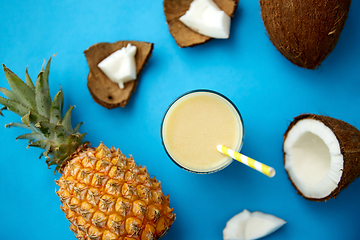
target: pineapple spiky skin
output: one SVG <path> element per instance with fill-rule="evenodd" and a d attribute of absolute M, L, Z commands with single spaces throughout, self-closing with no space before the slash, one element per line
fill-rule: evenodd
<path fill-rule="evenodd" d="M 60 188 L 57 192 L 63 205 L 61 209 L 71 223 L 70 229 L 75 232 L 77 239 L 96 240 L 129 239 L 140 240 L 153 240 L 161 238 L 168 230 L 175 219 L 175 215 L 169 207 L 169 196 L 164 196 L 159 181 L 150 177 L 145 167 L 137 166 L 132 157 L 126 158 L 120 151 L 113 148 L 109 149 L 101 143 L 97 148 L 87 148 L 73 155 L 64 169 L 62 177 L 56 182 Z"/>
<path fill-rule="evenodd" d="M 176 217 L 169 205 L 169 197 L 164 195 L 159 181 L 150 177 L 146 168 L 136 165 L 132 157 L 128 158 L 121 153 L 119 149 L 108 148 L 102 143 L 96 148 L 91 148 L 89 143 L 82 141 L 85 135 L 79 132 L 80 122 L 74 129 L 71 125 L 72 106 L 62 116 L 63 97 L 61 89 L 51 101 L 48 80 L 50 65 L 50 59 L 45 68 L 40 72 L 34 85 L 26 70 L 25 75 L 25 82 L 3 65 L 6 78 L 12 91 L 0 87 L 0 92 L 8 98 L 0 97 L 0 104 L 4 106 L 1 110 L 9 110 L 21 116 L 21 123 L 9 123 L 6 127 L 21 127 L 31 132 L 20 136 L 16 139 L 27 139 L 30 146 L 39 147 L 45 150 L 42 154 L 46 159 L 48 166 L 55 165 L 55 170 L 62 174 L 60 179 L 55 183 L 60 187 L 56 192 L 62 203 L 61 209 L 65 214 L 70 223 L 70 229 L 74 232 L 77 239 L 86 240 L 157 240 L 166 234 Z"/>

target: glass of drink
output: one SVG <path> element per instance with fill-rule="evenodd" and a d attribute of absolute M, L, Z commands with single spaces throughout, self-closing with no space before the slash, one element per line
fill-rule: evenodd
<path fill-rule="evenodd" d="M 166 111 L 162 120 L 161 129 L 161 138 L 163 146 L 170 159 L 181 168 L 190 172 L 202 174 L 220 171 L 230 164 L 234 159 L 218 152 L 217 145 L 224 145 L 239 152 L 244 142 L 244 127 L 242 118 L 240 113 L 236 106 L 225 96 L 217 92 L 210 90 L 203 90 L 201 89 L 188 92 L 180 96 L 172 102 Z"/>

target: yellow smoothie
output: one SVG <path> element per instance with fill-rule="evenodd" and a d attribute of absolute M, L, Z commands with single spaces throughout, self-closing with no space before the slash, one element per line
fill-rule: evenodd
<path fill-rule="evenodd" d="M 211 91 L 195 91 L 187 94 L 180 98 L 171 105 L 166 114 L 163 120 L 162 129 L 162 136 L 163 144 L 168 154 L 174 162 L 184 168 L 193 172 L 204 173 L 213 172 L 221 169 L 231 163 L 232 159 L 218 152 L 216 148 L 219 144 L 227 146 L 232 149 L 240 150 L 243 139 L 243 126 L 241 116 L 235 107 L 228 101 L 220 95 Z"/>

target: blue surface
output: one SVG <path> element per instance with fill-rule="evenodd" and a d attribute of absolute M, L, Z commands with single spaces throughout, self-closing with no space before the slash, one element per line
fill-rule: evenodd
<path fill-rule="evenodd" d="M 360 239 L 359 217 L 360 180 L 356 180 L 335 199 L 320 203 L 307 201 L 297 194 L 291 184 L 283 167 L 282 148 L 282 136 L 292 118 L 302 113 L 312 113 L 323 114 L 340 119 L 360 128 L 360 60 L 360 30 L 360 1 L 353 1 L 347 21 L 337 46 L 317 70 L 306 70 L 293 65 L 279 53 L 268 39 L 260 15 L 259 1 L 241 1 L 232 21 L 231 36 L 229 40 L 213 40 L 204 45 L 180 50 L 169 33 L 163 12 L 162 1 L 69 1 L 19 1 L 15 0 L 2 2 L 0 10 L 0 61 L 24 79 L 26 65 L 31 76 L 34 80 L 45 59 L 54 54 L 50 75 L 52 97 L 62 85 L 65 97 L 65 106 L 76 105 L 73 114 L 73 122 L 85 121 L 81 130 L 88 133 L 86 139 L 96 146 L 102 141 L 107 145 L 118 147 L 127 155 L 132 154 L 138 163 L 147 166 L 148 170 L 160 180 L 165 194 L 169 194 L 177 219 L 163 240 L 198 239 L 214 240 L 222 238 L 222 231 L 228 219 L 245 208 L 251 211 L 258 210 L 278 216 L 289 223 L 265 239 Z M 198 175 L 181 170 L 168 158 L 162 147 L 160 137 L 160 125 L 163 114 L 171 101 L 184 92 L 200 88 L 205 88 L 218 91 L 232 100 L 241 111 L 245 126 L 245 141 L 242 152 L 277 169 L 277 175 L 271 179 L 236 162 L 220 172 L 209 175 Z M 8 129 L 0 127 L 1 170 L 0 179 L 0 239 L 19 239 L 54 240 L 75 239 L 59 206 L 60 202 L 55 192 L 55 180 L 61 176 L 47 169 L 44 159 L 39 160 L 40 149 L 26 149 L 26 141 L 15 141 L 15 137 L 22 133 L 20 129 Z M 93 44 L 100 42 L 114 42 L 119 40 L 133 40 L 153 42 L 155 46 L 153 53 L 143 72 L 137 88 L 126 108 L 107 110 L 94 102 L 86 87 L 88 67 L 83 51 Z M 0 119 L 1 127 L 9 122 L 20 121 L 17 115 L 7 111 Z M 8 87 L 5 78 L 1 73 L 0 85 Z"/>

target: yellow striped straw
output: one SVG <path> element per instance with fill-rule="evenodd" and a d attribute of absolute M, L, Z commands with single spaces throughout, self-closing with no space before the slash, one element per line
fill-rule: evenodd
<path fill-rule="evenodd" d="M 257 161 L 246 156 L 231 149 L 230 149 L 223 145 L 218 145 L 217 148 L 218 151 L 252 168 L 268 176 L 268 177 L 272 177 L 275 176 L 275 169 Z"/>

